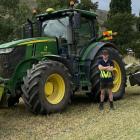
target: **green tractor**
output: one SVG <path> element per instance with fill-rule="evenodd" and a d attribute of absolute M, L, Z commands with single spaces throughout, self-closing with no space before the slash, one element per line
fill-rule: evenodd
<path fill-rule="evenodd" d="M 45 114 L 57 112 L 61 112 L 68 105 L 71 100 L 71 96 L 76 92 L 81 91 L 84 93 L 88 93 L 87 95 L 95 101 L 99 99 L 100 90 L 100 86 L 99 71 L 97 65 L 98 61 L 101 57 L 102 50 L 107 49 L 114 63 L 114 86 L 112 90 L 114 97 L 114 101 L 122 98 L 125 92 L 126 77 L 125 72 L 124 64 L 120 53 L 117 47 L 113 44 L 107 41 L 103 41 L 103 37 L 97 37 L 97 29 L 96 14 L 92 12 L 88 11 L 70 8 L 65 10 L 53 11 L 51 8 L 47 13 L 36 16 L 36 20 L 33 22 L 29 20 L 24 27 L 24 39 L 10 42 L 5 44 L 0 45 L 0 105 L 7 103 L 9 107 L 18 103 L 21 96 L 24 101 L 27 108 L 32 112 L 38 114 Z"/>

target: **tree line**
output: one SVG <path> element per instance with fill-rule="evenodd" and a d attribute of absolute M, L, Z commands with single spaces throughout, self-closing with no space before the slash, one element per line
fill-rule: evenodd
<path fill-rule="evenodd" d="M 22 0 L 1 0 L 0 5 L 0 44 L 6 42 L 13 40 L 20 39 L 21 37 L 21 28 L 25 22 L 26 22 L 27 18 L 32 19 L 34 16 L 34 12 L 33 14 L 34 9 L 31 9 L 29 5 L 27 0 L 23 2 L 20 1 Z M 38 13 L 42 13 L 46 12 L 46 9 L 50 7 L 51 7 L 57 10 L 60 9 L 68 8 L 69 6 L 69 1 L 67 0 L 36 0 L 37 7 L 36 9 Z M 89 10 L 91 9 L 96 10 L 98 6 L 98 3 L 94 3 L 90 0 L 81 0 L 81 3 L 80 3 L 76 0 L 77 2 L 77 7 L 82 9 Z"/>
<path fill-rule="evenodd" d="M 124 53 L 126 52 L 126 48 L 131 48 L 136 52 L 140 52 L 139 48 L 140 44 L 140 17 L 136 17 L 136 16 L 132 14 L 131 0 L 122 0 L 124 1 L 116 0 L 111 0 L 110 7 L 110 12 L 109 10 L 107 21 L 105 21 L 104 26 L 109 30 L 113 30 L 114 32 L 118 32 L 118 35 L 114 38 L 114 42 L 121 48 Z M 28 18 L 32 19 L 34 15 L 33 16 L 32 10 L 28 4 L 27 2 L 22 2 L 19 0 L 1 0 L 0 7 L 0 43 L 8 42 L 9 41 L 19 39 L 21 36 L 18 34 L 21 32 L 21 28 L 24 23 L 25 23 L 27 18 Z M 45 12 L 48 7 L 52 7 L 57 10 L 60 9 L 68 8 L 69 4 L 69 0 L 36 0 L 37 8 L 37 13 L 41 13 Z M 91 0 L 81 0 L 79 4 L 79 2 L 80 1 L 76 0 L 77 4 L 76 3 L 77 8 L 79 8 L 85 10 L 92 10 L 96 11 L 98 7 L 98 3 L 96 1 L 96 3 Z M 137 54 L 139 58 L 140 54 Z"/>
<path fill-rule="evenodd" d="M 131 48 L 136 54 L 137 57 L 140 57 L 140 17 L 136 17 L 133 13 L 132 15 L 132 9 L 131 4 L 132 6 L 132 1 L 130 0 L 121 0 L 123 1 L 117 0 L 111 0 L 110 6 L 110 10 L 108 14 L 108 18 L 106 22 L 105 21 L 105 25 L 108 29 L 112 29 L 114 32 L 118 32 L 118 34 L 115 38 L 114 41 L 121 49 L 125 54 L 127 48 Z"/>

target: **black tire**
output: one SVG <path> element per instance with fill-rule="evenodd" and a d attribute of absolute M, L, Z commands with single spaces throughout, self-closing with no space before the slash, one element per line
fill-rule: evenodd
<path fill-rule="evenodd" d="M 24 83 L 22 86 L 23 95 L 22 96 L 25 103 L 28 109 L 34 113 L 39 114 L 45 114 L 57 112 L 60 112 L 66 108 L 70 100 L 71 93 L 72 89 L 71 74 L 70 74 L 68 69 L 61 63 L 54 61 L 42 61 L 41 63 L 40 61 L 37 65 L 33 65 L 33 68 L 27 72 L 27 76 L 23 78 Z M 56 73 L 60 75 L 63 79 L 65 84 L 65 91 L 63 99 L 57 104 L 52 104 L 46 99 L 45 94 L 44 88 L 46 81 L 51 74 L 53 74 Z"/>
<path fill-rule="evenodd" d="M 104 48 L 98 52 L 94 60 L 92 61 L 91 66 L 91 76 L 92 90 L 90 96 L 94 101 L 99 101 L 100 97 L 100 73 L 98 69 L 98 62 L 101 57 L 102 50 L 107 49 L 109 51 L 110 57 L 111 59 L 116 61 L 119 65 L 121 72 L 122 77 L 121 82 L 122 80 L 119 90 L 115 93 L 113 93 L 113 96 L 114 100 L 118 100 L 122 98 L 123 97 L 125 93 L 126 79 L 125 66 L 123 62 L 122 57 L 119 52 L 115 49 L 111 47 L 107 47 L 105 48 Z"/>

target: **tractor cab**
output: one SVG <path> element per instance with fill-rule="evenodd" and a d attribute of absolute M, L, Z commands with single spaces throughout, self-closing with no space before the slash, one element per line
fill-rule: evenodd
<path fill-rule="evenodd" d="M 79 56 L 79 54 L 83 48 L 84 47 L 89 44 L 92 40 L 96 38 L 96 14 L 94 13 L 82 10 L 74 9 L 68 9 L 57 11 L 56 12 L 51 8 L 47 9 L 47 13 L 36 16 L 36 21 L 34 22 L 28 20 L 28 22 L 24 27 L 24 35 L 23 33 L 24 38 L 41 37 L 49 37 L 56 38 L 56 40 L 59 50 L 59 55 L 64 55 L 64 54 L 68 56 L 70 55 Z"/>

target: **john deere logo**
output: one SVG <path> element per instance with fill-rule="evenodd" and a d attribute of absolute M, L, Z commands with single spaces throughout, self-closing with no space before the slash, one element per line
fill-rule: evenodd
<path fill-rule="evenodd" d="M 47 51 L 48 47 L 49 46 L 45 46 L 44 49 L 44 51 Z"/>
<path fill-rule="evenodd" d="M 45 46 L 43 51 L 41 52 L 40 53 L 45 56 L 46 55 L 48 54 L 47 50 L 48 46 Z"/>

